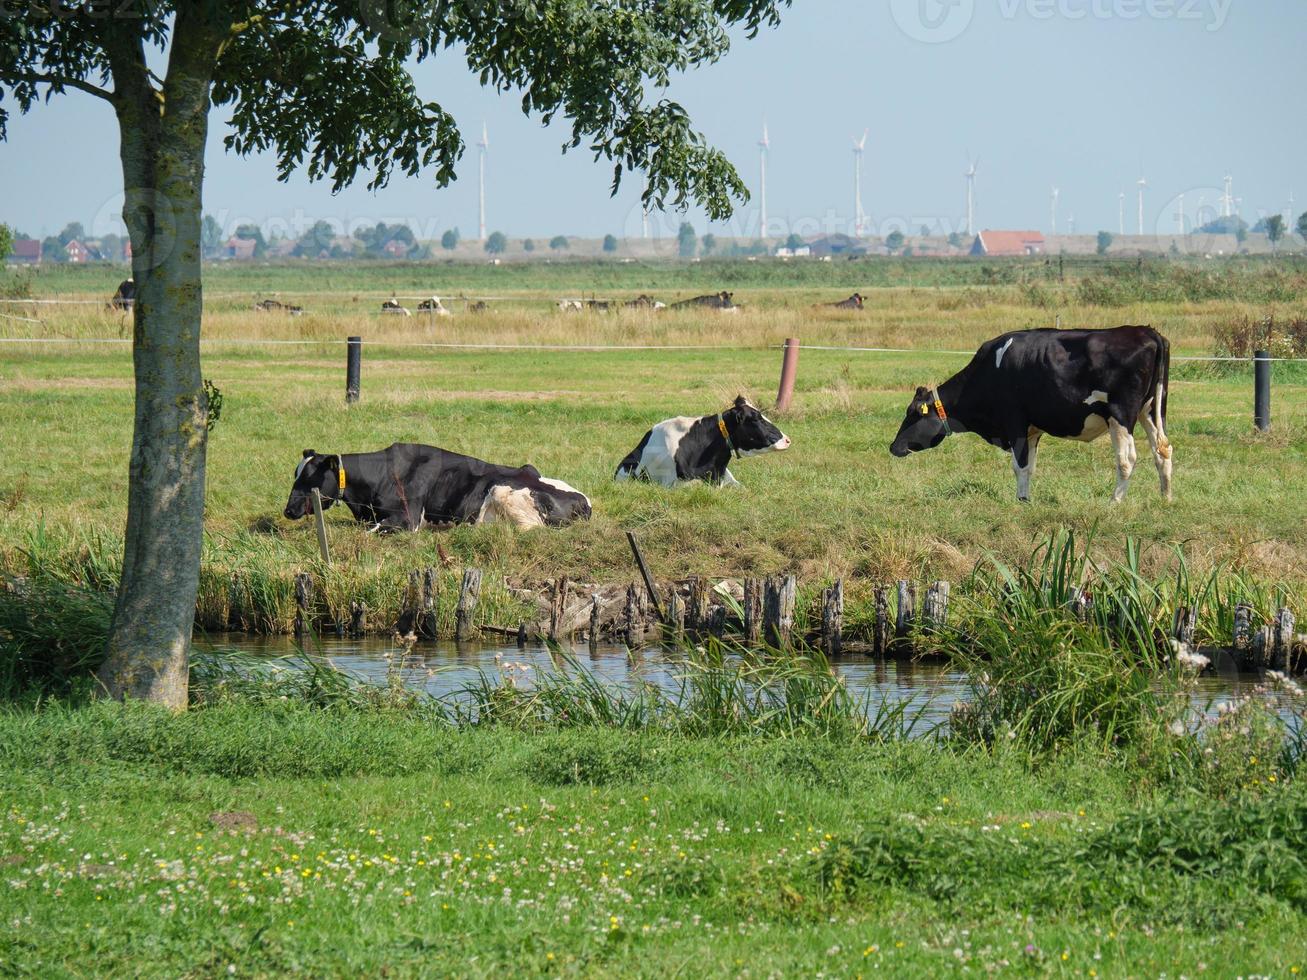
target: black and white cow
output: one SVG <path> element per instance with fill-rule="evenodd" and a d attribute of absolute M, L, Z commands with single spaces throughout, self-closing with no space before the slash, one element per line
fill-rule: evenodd
<path fill-rule="evenodd" d="M 426 445 L 397 443 L 382 451 L 358 454 L 321 454 L 305 449 L 283 514 L 292 521 L 312 513 L 312 490 L 320 490 L 326 508 L 339 500 L 347 506 L 356 519 L 380 529 L 416 530 L 424 524 L 442 526 L 465 523 L 509 523 L 519 527 L 560 526 L 592 516 L 589 498 L 563 482 L 542 477 L 534 466 L 506 467 Z"/>
<path fill-rule="evenodd" d="M 1137 459 L 1133 428 L 1138 421 L 1149 439 L 1164 498 L 1171 499 L 1172 451 L 1165 429 L 1169 376 L 1169 342 L 1149 326 L 1125 326 L 1102 330 L 1037 329 L 1007 333 L 983 344 L 965 368 L 936 388 L 918 388 L 890 450 L 898 458 L 939 445 L 950 433 L 970 431 L 1011 453 L 1019 500 L 1028 500 L 1039 440 L 1044 434 L 1087 442 L 1109 432 L 1116 455 L 1117 480 L 1113 501 L 1123 501 Z"/>
<path fill-rule="evenodd" d="M 714 309 L 730 313 L 738 312 L 739 307 L 733 302 L 733 292 L 722 291 L 716 294 L 704 295 L 671 304 L 669 309 L 683 309 L 691 307 L 698 307 Z"/>
<path fill-rule="evenodd" d="M 128 278 L 120 283 L 109 304 L 115 309 L 128 310 L 133 308 L 136 290 L 133 278 Z"/>
<path fill-rule="evenodd" d="M 849 298 L 838 302 L 827 304 L 829 308 L 840 309 L 863 310 L 865 298 L 858 293 L 854 293 Z"/>
<path fill-rule="evenodd" d="M 791 441 L 754 406 L 740 395 L 732 406 L 719 414 L 700 417 L 677 417 L 661 421 L 645 434 L 635 449 L 620 463 L 615 475 L 616 480 L 640 479 L 671 487 L 684 482 L 699 480 L 726 486 L 739 485 L 727 466 L 733 454 L 739 458 L 788 449 Z"/>

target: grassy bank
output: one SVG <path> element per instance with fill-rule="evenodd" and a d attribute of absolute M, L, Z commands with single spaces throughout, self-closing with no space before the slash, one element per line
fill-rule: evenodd
<path fill-rule="evenodd" d="M 0 963 L 7 972 L 43 974 L 268 975 L 309 968 L 317 975 L 666 975 L 679 969 L 706 977 L 747 973 L 862 975 L 877 969 L 911 976 L 983 970 L 1030 975 L 1288 974 L 1307 965 L 1303 852 L 1307 802 L 1298 786 L 1267 786 L 1219 803 L 1146 780 L 1095 755 L 1064 755 L 1056 765 L 1032 768 L 1023 755 L 914 743 L 844 744 L 823 740 L 707 740 L 587 729 L 525 736 L 503 727 L 456 731 L 401 715 L 227 703 L 176 716 L 117 706 L 0 713 L 1 854 L 8 886 L 0 897 Z"/>

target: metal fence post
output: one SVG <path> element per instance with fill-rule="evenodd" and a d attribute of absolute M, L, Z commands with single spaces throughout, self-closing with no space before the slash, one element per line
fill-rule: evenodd
<path fill-rule="evenodd" d="M 1255 351 L 1254 361 L 1255 400 L 1254 405 L 1254 424 L 1258 431 L 1265 432 L 1269 431 L 1271 426 L 1271 361 L 1269 352 L 1264 350 Z"/>
<path fill-rule="evenodd" d="M 361 357 L 361 337 L 353 336 L 348 338 L 347 345 L 347 364 L 346 397 L 347 403 L 358 402 L 360 391 Z"/>

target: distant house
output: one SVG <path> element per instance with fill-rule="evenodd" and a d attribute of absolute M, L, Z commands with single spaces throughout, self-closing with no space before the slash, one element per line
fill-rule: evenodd
<path fill-rule="evenodd" d="M 231 237 L 225 244 L 223 254 L 227 259 L 246 260 L 253 259 L 256 246 L 256 239 Z"/>
<path fill-rule="evenodd" d="M 787 258 L 792 257 L 808 257 L 813 253 L 809 246 L 805 245 L 795 248 L 791 248 L 784 246 L 777 247 L 774 253 L 777 257 Z"/>
<path fill-rule="evenodd" d="M 96 260 L 99 256 L 90 247 L 79 240 L 73 238 L 64 247 L 68 262 L 74 264 L 80 264 Z"/>
<path fill-rule="evenodd" d="M 1046 251 L 1046 243 L 1043 235 L 1036 231 L 999 231 L 985 230 L 978 234 L 969 253 L 973 256 L 1000 257 L 1014 257 L 1039 255 Z"/>
<path fill-rule="evenodd" d="M 411 247 L 403 241 L 397 238 L 391 238 L 382 248 L 382 252 L 386 255 L 393 258 L 404 258 L 408 256 Z"/>
<path fill-rule="evenodd" d="M 812 256 L 822 258 L 833 256 L 858 256 L 867 254 L 868 248 L 861 240 L 842 233 L 834 233 L 815 239 L 808 244 L 809 251 Z"/>
<path fill-rule="evenodd" d="M 40 264 L 42 256 L 41 241 L 34 239 L 18 239 L 13 242 L 13 250 L 7 261 L 13 264 Z"/>

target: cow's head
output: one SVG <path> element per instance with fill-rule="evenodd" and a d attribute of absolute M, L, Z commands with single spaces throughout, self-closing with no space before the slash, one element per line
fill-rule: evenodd
<path fill-rule="evenodd" d="M 949 432 L 946 422 L 939 415 L 934 406 L 935 398 L 930 389 L 918 387 L 907 410 L 906 416 L 889 450 L 895 457 L 904 457 L 912 453 L 936 447 L 945 439 Z"/>
<path fill-rule="evenodd" d="M 321 493 L 324 509 L 331 506 L 340 495 L 342 489 L 340 476 L 341 460 L 339 455 L 321 455 L 310 449 L 306 449 L 296 469 L 292 488 L 284 512 L 285 517 L 292 520 L 307 516 L 313 512 L 312 491 L 317 488 Z"/>
<path fill-rule="evenodd" d="M 546 478 L 540 478 L 539 485 L 532 488 L 531 493 L 538 512 L 546 525 L 551 527 L 562 526 L 580 520 L 588 520 L 591 516 L 591 505 L 588 497 L 562 481 Z"/>
<path fill-rule="evenodd" d="M 730 434 L 731 443 L 740 456 L 750 456 L 771 451 L 783 451 L 790 447 L 791 442 L 761 411 L 742 396 L 737 396 L 733 406 L 721 413 Z"/>
<path fill-rule="evenodd" d="M 733 305 L 733 293 L 724 290 L 719 293 L 719 298 L 723 306 L 729 307 Z"/>

